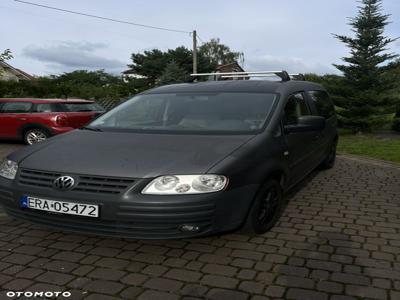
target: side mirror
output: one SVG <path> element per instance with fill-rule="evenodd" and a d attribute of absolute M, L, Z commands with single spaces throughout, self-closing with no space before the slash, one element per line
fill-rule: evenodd
<path fill-rule="evenodd" d="M 319 131 L 324 129 L 326 125 L 326 121 L 324 117 L 318 116 L 313 116 L 309 115 L 311 116 L 302 116 L 298 118 L 298 123 L 296 124 L 290 125 L 286 125 L 284 128 L 287 133 L 303 132 L 312 131 Z"/>

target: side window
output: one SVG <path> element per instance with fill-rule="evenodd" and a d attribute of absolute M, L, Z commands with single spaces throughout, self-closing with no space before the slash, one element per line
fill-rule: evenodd
<path fill-rule="evenodd" d="M 32 103 L 28 102 L 7 102 L 2 105 L 1 110 L 2 113 L 25 113 L 30 112 L 32 105 Z"/>
<path fill-rule="evenodd" d="M 324 117 L 327 119 L 335 115 L 335 111 L 334 106 L 327 93 L 323 91 L 310 91 L 308 93 L 313 101 L 314 101 L 316 107 L 319 115 Z"/>
<path fill-rule="evenodd" d="M 63 104 L 57 103 L 53 103 L 52 106 L 53 108 L 53 112 L 68 112 L 68 110 Z"/>
<path fill-rule="evenodd" d="M 48 103 L 44 103 L 42 104 L 36 104 L 34 111 L 34 112 L 43 113 L 53 112 L 55 111 L 52 105 Z"/>
<path fill-rule="evenodd" d="M 302 94 L 299 93 L 292 95 L 289 97 L 285 108 L 284 125 L 296 125 L 298 122 L 298 118 L 302 116 L 310 115 L 310 112 L 308 107 Z"/>

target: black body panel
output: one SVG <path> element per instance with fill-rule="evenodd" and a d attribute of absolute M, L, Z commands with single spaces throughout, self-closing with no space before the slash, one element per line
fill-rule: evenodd
<path fill-rule="evenodd" d="M 81 130 L 76 130 L 67 135 L 59 136 L 56 142 L 52 140 L 43 143 L 38 151 L 25 155 L 26 149 L 16 152 L 10 156 L 11 159 L 22 160 L 20 167 L 32 169 L 65 173 L 77 173 L 103 176 L 108 174 L 113 176 L 122 177 L 145 178 L 168 174 L 197 174 L 206 173 L 208 169 L 249 140 L 253 136 L 240 136 L 236 135 L 224 136 L 202 135 L 176 135 L 104 132 L 96 132 Z"/>

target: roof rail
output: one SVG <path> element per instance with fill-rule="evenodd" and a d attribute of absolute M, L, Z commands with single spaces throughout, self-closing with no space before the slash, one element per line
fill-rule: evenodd
<path fill-rule="evenodd" d="M 283 71 L 267 71 L 245 72 L 224 72 L 202 73 L 195 73 L 190 75 L 193 77 L 193 81 L 202 76 L 214 76 L 215 81 L 219 79 L 217 78 L 238 78 L 259 77 L 265 77 L 276 76 L 280 77 L 282 81 L 290 81 L 290 78 L 291 79 L 289 75 L 286 71 L 282 70 Z"/>
<path fill-rule="evenodd" d="M 224 78 L 241 78 L 258 77 L 271 77 L 278 76 L 275 74 L 252 74 L 250 75 L 222 75 L 219 77 Z"/>
<path fill-rule="evenodd" d="M 191 74 L 191 76 L 205 76 L 222 75 L 243 75 L 262 74 L 273 74 L 278 73 L 283 71 L 251 71 L 247 72 L 243 71 L 245 72 L 219 72 L 203 73 L 199 73 Z"/>
<path fill-rule="evenodd" d="M 305 75 L 301 73 L 297 73 L 293 74 L 289 74 L 289 76 L 295 80 L 302 81 L 306 81 Z"/>

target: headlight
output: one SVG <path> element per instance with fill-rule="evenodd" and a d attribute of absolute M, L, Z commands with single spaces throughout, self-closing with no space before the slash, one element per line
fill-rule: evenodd
<path fill-rule="evenodd" d="M 158 177 L 153 180 L 142 190 L 142 194 L 165 195 L 188 194 L 197 194 L 204 193 L 217 192 L 223 190 L 226 186 L 228 181 L 226 177 L 221 175 L 203 174 L 205 175 L 170 175 L 162 176 Z"/>
<path fill-rule="evenodd" d="M 0 162 L 0 176 L 9 179 L 14 179 L 16 175 L 18 169 L 18 165 L 16 162 L 9 160 L 6 159 Z"/>

